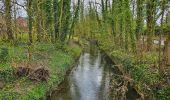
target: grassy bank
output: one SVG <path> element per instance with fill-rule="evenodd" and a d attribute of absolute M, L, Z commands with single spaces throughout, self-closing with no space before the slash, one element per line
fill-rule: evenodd
<path fill-rule="evenodd" d="M 81 48 L 76 45 L 66 45 L 62 46 L 59 44 L 57 44 L 35 43 L 32 48 L 31 53 L 32 51 L 32 59 L 31 61 L 32 65 L 36 67 L 37 66 L 39 62 L 49 69 L 49 77 L 47 81 L 41 82 L 34 81 L 30 80 L 27 76 L 23 77 L 19 77 L 15 75 L 15 66 L 20 65 L 25 66 L 28 61 L 28 54 L 27 49 L 28 49 L 27 45 L 17 46 L 14 47 L 6 44 L 1 44 L 1 47 L 9 49 L 8 50 L 8 54 L 4 57 L 4 61 L 0 64 L 0 81 L 2 85 L 1 88 L 2 88 L 0 92 L 0 100 L 38 100 L 43 97 L 46 96 L 46 92 L 51 90 L 51 89 L 55 87 L 63 80 L 66 73 L 71 67 L 75 61 L 79 56 L 81 52 Z"/>
<path fill-rule="evenodd" d="M 159 71 L 158 63 L 159 59 L 158 56 L 158 52 L 145 52 L 141 55 L 143 56 L 138 56 L 133 53 L 126 51 L 122 49 L 118 49 L 118 47 L 112 44 L 115 42 L 112 36 L 102 36 L 102 38 L 98 37 L 98 39 L 99 47 L 106 52 L 109 57 L 115 62 L 117 66 L 121 66 L 120 68 L 124 74 L 124 75 L 128 75 L 126 76 L 131 78 L 128 79 L 132 79 L 134 84 L 135 84 L 135 88 L 145 99 L 154 100 L 168 100 L 170 99 L 170 95 L 168 91 L 170 91 L 170 86 L 166 85 L 166 78 L 162 76 L 160 72 Z M 107 39 L 107 43 L 106 41 Z"/>

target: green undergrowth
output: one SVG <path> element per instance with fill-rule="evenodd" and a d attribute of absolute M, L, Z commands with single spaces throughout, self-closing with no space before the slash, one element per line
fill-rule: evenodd
<path fill-rule="evenodd" d="M 97 39 L 99 44 L 100 49 L 101 49 L 107 53 L 116 64 L 118 64 L 122 65 L 125 72 L 126 73 L 130 74 L 131 77 L 134 81 L 136 85 L 137 91 L 145 95 L 145 97 L 148 97 L 152 95 L 155 98 L 159 100 L 169 100 L 170 96 L 169 93 L 170 89 L 166 87 L 160 90 L 155 88 L 156 85 L 165 81 L 165 80 L 159 71 L 158 64 L 159 59 L 158 56 L 158 52 L 150 52 L 141 54 L 144 56 L 140 57 L 137 56 L 132 53 L 119 49 L 115 46 L 112 44 L 115 42 L 113 38 L 109 37 L 104 37 L 100 38 Z M 102 38 L 106 38 L 106 39 L 111 42 L 105 42 L 105 39 Z"/>
<path fill-rule="evenodd" d="M 164 80 L 159 72 L 157 67 L 155 66 L 157 65 L 154 65 L 157 60 L 158 60 L 156 56 L 155 58 L 155 54 L 143 54 L 145 55 L 144 62 L 140 62 L 140 63 L 137 61 L 135 56 L 130 54 L 128 54 L 124 52 L 118 51 L 119 50 L 115 51 L 114 51 L 110 53 L 111 58 L 117 63 L 118 63 L 123 65 L 124 69 L 128 74 L 129 72 L 131 76 L 137 85 L 137 87 L 138 91 L 139 91 L 145 94 L 145 96 L 150 95 L 152 94 L 154 90 L 153 87 L 155 85 L 162 82 Z M 153 58 L 151 61 L 150 58 Z M 146 61 L 148 62 L 145 62 Z"/>
<path fill-rule="evenodd" d="M 155 96 L 159 95 L 156 93 L 160 90 L 158 90 L 154 87 L 158 84 L 163 82 L 164 80 L 164 79 L 159 72 L 158 69 L 157 65 L 153 65 L 158 61 L 157 57 L 155 57 L 155 54 L 146 54 L 144 59 L 143 57 L 143 61 L 145 62 L 140 62 L 136 61 L 136 57 L 130 54 L 125 53 L 118 51 L 114 51 L 110 53 L 111 58 L 118 64 L 122 64 L 125 71 L 126 72 L 130 74 L 136 85 L 138 92 L 142 93 L 147 97 L 151 96 L 151 95 Z M 160 99 L 158 100 L 163 100 L 161 99 Z M 170 100 L 168 99 L 167 99 L 165 100 Z M 150 59 L 153 58 L 152 60 Z"/>
<path fill-rule="evenodd" d="M 14 74 L 14 68 L 12 68 L 12 63 L 19 63 L 26 62 L 28 59 L 28 46 L 24 44 L 25 45 L 19 46 L 15 46 L 15 47 L 7 45 L 3 45 L 0 47 L 7 48 L 9 53 L 6 57 L 6 61 L 1 62 L 0 71 L 0 80 L 4 82 L 5 86 L 1 89 L 0 94 L 0 100 L 38 100 L 45 96 L 46 96 L 46 92 L 51 90 L 51 89 L 55 87 L 63 80 L 66 73 L 71 67 L 75 61 L 79 56 L 81 52 L 81 50 L 79 46 L 73 45 L 75 46 L 69 45 L 52 44 L 42 43 L 36 43 L 31 47 L 32 57 L 32 62 L 46 62 L 50 73 L 50 76 L 47 82 L 37 82 L 29 80 L 27 77 L 16 77 Z"/>
<path fill-rule="evenodd" d="M 167 86 L 158 91 L 157 94 L 158 94 L 157 97 L 159 100 L 170 100 L 170 85 Z"/>

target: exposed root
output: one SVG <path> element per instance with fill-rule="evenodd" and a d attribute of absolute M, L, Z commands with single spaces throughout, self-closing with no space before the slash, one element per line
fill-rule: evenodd
<path fill-rule="evenodd" d="M 37 68 L 34 70 L 30 72 L 28 77 L 30 78 L 28 79 L 39 81 L 47 81 L 49 77 L 49 70 L 41 66 L 38 68 Z"/>
<path fill-rule="evenodd" d="M 47 81 L 49 77 L 49 71 L 47 67 L 46 67 L 42 64 L 20 64 L 16 67 L 14 68 L 16 68 L 16 72 L 15 73 L 18 77 L 27 76 L 29 79 L 39 81 Z"/>

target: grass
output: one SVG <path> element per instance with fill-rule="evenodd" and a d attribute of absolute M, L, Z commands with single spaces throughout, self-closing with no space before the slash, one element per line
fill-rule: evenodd
<path fill-rule="evenodd" d="M 67 70 L 70 69 L 71 65 L 76 61 L 74 60 L 80 56 L 81 50 L 78 46 L 71 46 L 65 45 L 61 48 L 59 50 L 59 45 L 53 44 L 39 43 L 35 43 L 33 46 L 34 49 L 32 49 L 33 55 L 32 53 L 33 57 L 32 62 L 43 62 L 45 61 L 47 63 L 50 74 L 50 76 L 47 82 L 35 82 L 30 80 L 26 77 L 17 77 L 13 74 L 14 70 L 13 71 L 12 65 L 15 63 L 19 63 L 26 62 L 28 58 L 27 55 L 27 49 L 28 47 L 26 45 L 22 46 L 17 46 L 13 47 L 5 45 L 2 46 L 8 48 L 9 52 L 8 59 L 7 61 L 1 64 L 0 71 L 0 80 L 6 81 L 5 82 L 5 86 L 0 92 L 0 100 L 38 100 L 46 95 L 46 92 L 51 90 L 51 89 L 55 87 L 63 80 Z"/>

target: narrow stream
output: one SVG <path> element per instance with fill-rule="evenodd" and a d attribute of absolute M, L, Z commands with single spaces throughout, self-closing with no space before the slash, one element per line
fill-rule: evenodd
<path fill-rule="evenodd" d="M 115 79 L 117 78 L 113 77 L 112 73 L 114 73 L 112 68 L 110 67 L 114 65 L 110 62 L 109 61 L 106 56 L 99 52 L 101 51 L 97 50 L 94 50 L 94 48 L 89 50 L 88 50 L 82 54 L 77 65 L 75 67 L 66 78 L 65 80 L 60 87 L 62 89 L 61 90 L 53 92 L 51 97 L 47 99 L 52 100 L 120 100 L 121 97 L 121 99 L 122 100 L 137 100 L 132 96 L 134 95 L 133 91 L 127 93 L 130 93 L 130 97 L 129 95 L 128 98 L 121 95 L 119 95 L 123 92 L 117 91 L 119 87 L 113 88 L 115 89 L 111 91 L 114 93 L 111 93 L 110 86 L 110 84 L 113 84 L 111 80 L 117 81 Z M 114 95 L 114 97 L 110 97 L 110 93 Z M 114 71 L 118 72 L 115 70 L 114 70 Z M 124 99 L 122 99 L 123 96 Z M 133 97 L 134 99 L 131 98 Z M 132 99 L 127 99 L 130 98 Z"/>
<path fill-rule="evenodd" d="M 87 53 L 87 52 L 82 54 L 79 60 L 79 62 L 77 66 L 70 74 L 65 81 L 62 88 L 64 88 L 60 91 L 52 94 L 51 99 L 52 100 L 109 100 L 109 81 L 110 83 L 109 74 L 109 67 L 102 59 L 101 55 L 99 51 L 98 51 L 94 53 L 96 54 Z"/>

